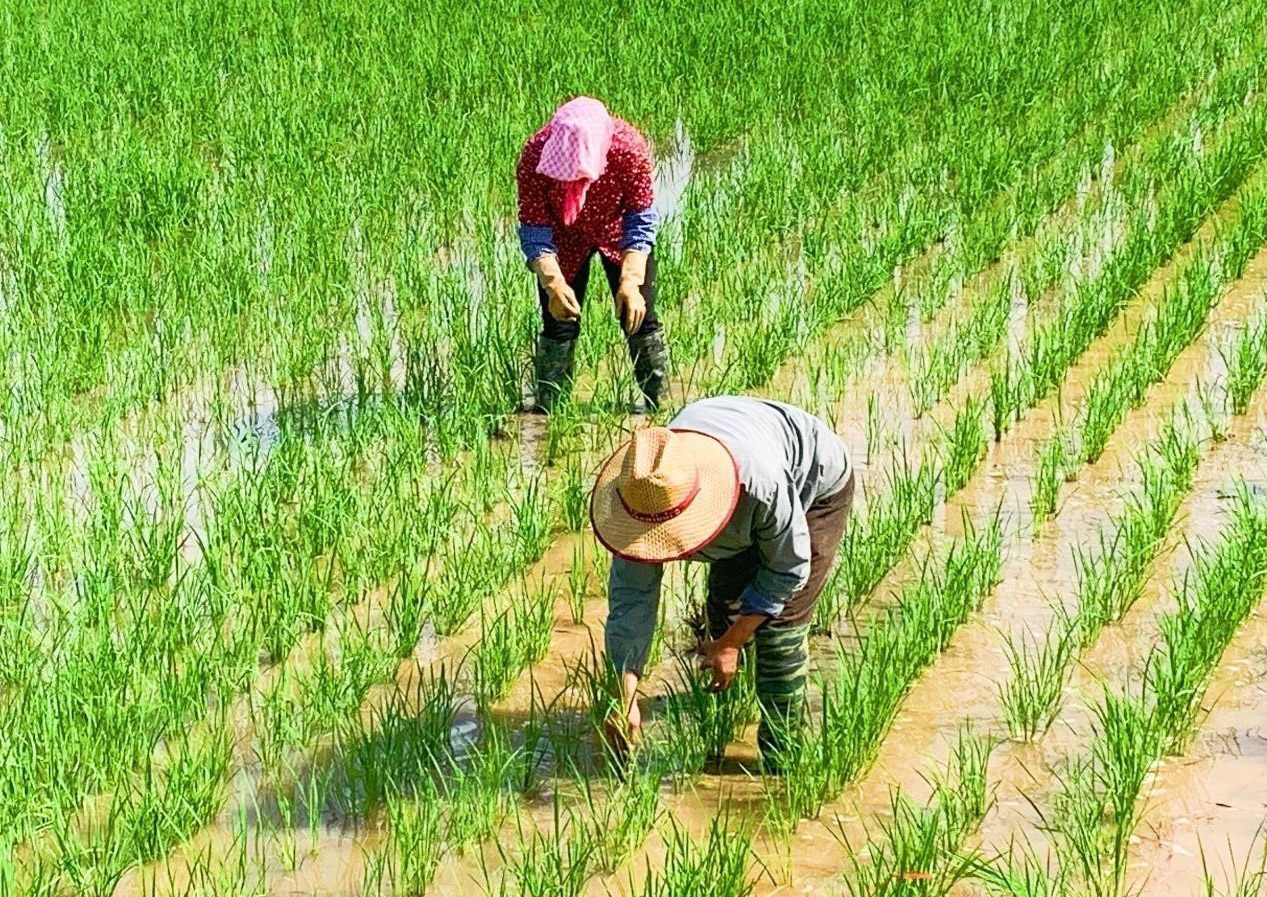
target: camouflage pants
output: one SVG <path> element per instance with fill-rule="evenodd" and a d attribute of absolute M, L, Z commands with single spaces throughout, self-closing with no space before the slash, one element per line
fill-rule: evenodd
<path fill-rule="evenodd" d="M 810 661 L 808 639 L 810 623 L 783 625 L 770 623 L 757 630 L 753 643 L 744 653 L 755 654 L 755 688 L 761 716 L 758 732 L 758 745 L 766 761 L 777 757 L 783 742 L 803 723 Z M 708 605 L 709 630 L 712 638 L 719 638 L 730 624 L 733 614 L 729 608 L 711 600 Z"/>
<path fill-rule="evenodd" d="M 814 609 L 836 559 L 853 498 L 855 481 L 852 474 L 844 486 L 835 494 L 818 501 L 805 511 L 810 537 L 811 570 L 805 586 L 788 600 L 782 613 L 759 628 L 748 653 L 755 653 L 755 685 L 762 716 L 757 740 L 767 763 L 776 757 L 787 736 L 803 723 L 809 663 L 808 640 Z M 732 557 L 711 562 L 708 577 L 707 617 L 711 638 L 720 637 L 739 613 L 742 594 L 762 564 L 760 554 L 754 547 Z"/>

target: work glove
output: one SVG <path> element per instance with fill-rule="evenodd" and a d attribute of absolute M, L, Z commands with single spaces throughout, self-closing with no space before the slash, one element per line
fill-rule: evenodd
<path fill-rule="evenodd" d="M 564 277 L 555 255 L 547 253 L 533 261 L 531 266 L 547 296 L 547 310 L 552 317 L 560 321 L 570 321 L 579 318 L 581 310 L 575 293 Z"/>
<path fill-rule="evenodd" d="M 645 319 L 647 311 L 646 302 L 641 289 L 645 281 L 647 260 L 647 254 L 631 250 L 625 252 L 622 258 L 621 277 L 614 299 L 616 315 L 626 333 L 631 335 L 639 331 Z"/>

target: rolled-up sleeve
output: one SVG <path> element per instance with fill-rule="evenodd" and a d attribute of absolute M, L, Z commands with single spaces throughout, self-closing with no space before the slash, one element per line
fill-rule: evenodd
<path fill-rule="evenodd" d="M 640 139 L 633 142 L 628 153 L 622 155 L 619 161 L 625 172 L 625 181 L 623 197 L 622 234 L 618 249 L 650 252 L 655 243 L 658 221 L 654 206 L 653 162 L 649 146 Z"/>
<path fill-rule="evenodd" d="M 530 264 L 537 259 L 546 254 L 558 254 L 553 239 L 553 228 L 547 225 L 531 225 L 520 223 L 519 228 L 519 236 L 521 247 L 526 263 Z"/>
<path fill-rule="evenodd" d="M 650 253 L 655 244 L 658 221 L 658 215 L 652 207 L 644 210 L 626 212 L 622 217 L 622 235 L 619 245 L 621 251 L 634 251 Z"/>
<path fill-rule="evenodd" d="M 612 563 L 609 576 L 609 610 L 605 633 L 605 647 L 609 659 L 618 672 L 632 672 L 641 675 L 649 653 L 657 622 L 663 569 L 660 565 L 643 564 L 615 557 Z"/>
<path fill-rule="evenodd" d="M 789 598 L 805 585 L 809 577 L 811 553 L 808 523 L 798 494 L 791 481 L 782 485 L 769 502 L 760 502 L 754 518 L 753 540 L 763 561 L 753 580 L 740 597 L 740 611 L 744 614 L 761 614 L 774 617 L 783 610 Z"/>

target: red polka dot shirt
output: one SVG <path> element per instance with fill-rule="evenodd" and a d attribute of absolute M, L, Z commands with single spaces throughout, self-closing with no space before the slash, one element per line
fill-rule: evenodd
<path fill-rule="evenodd" d="M 536 171 L 549 126 L 537 132 L 525 143 L 517 167 L 519 233 L 526 261 L 531 262 L 546 252 L 556 252 L 563 275 L 570 283 L 595 249 L 611 261 L 619 261 L 622 252 L 631 249 L 649 253 L 655 241 L 656 217 L 653 208 L 652 159 L 648 143 L 634 127 L 617 118 L 604 173 L 589 186 L 583 206 L 571 227 L 562 224 L 563 184 Z"/>

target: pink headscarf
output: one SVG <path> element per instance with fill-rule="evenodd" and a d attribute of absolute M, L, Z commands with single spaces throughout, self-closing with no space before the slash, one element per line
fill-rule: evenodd
<path fill-rule="evenodd" d="M 604 172 L 616 124 L 603 104 L 596 99 L 580 96 L 558 107 L 548 125 L 547 136 L 536 171 L 564 184 L 563 220 L 565 225 L 573 224 L 584 204 L 589 185 Z"/>

